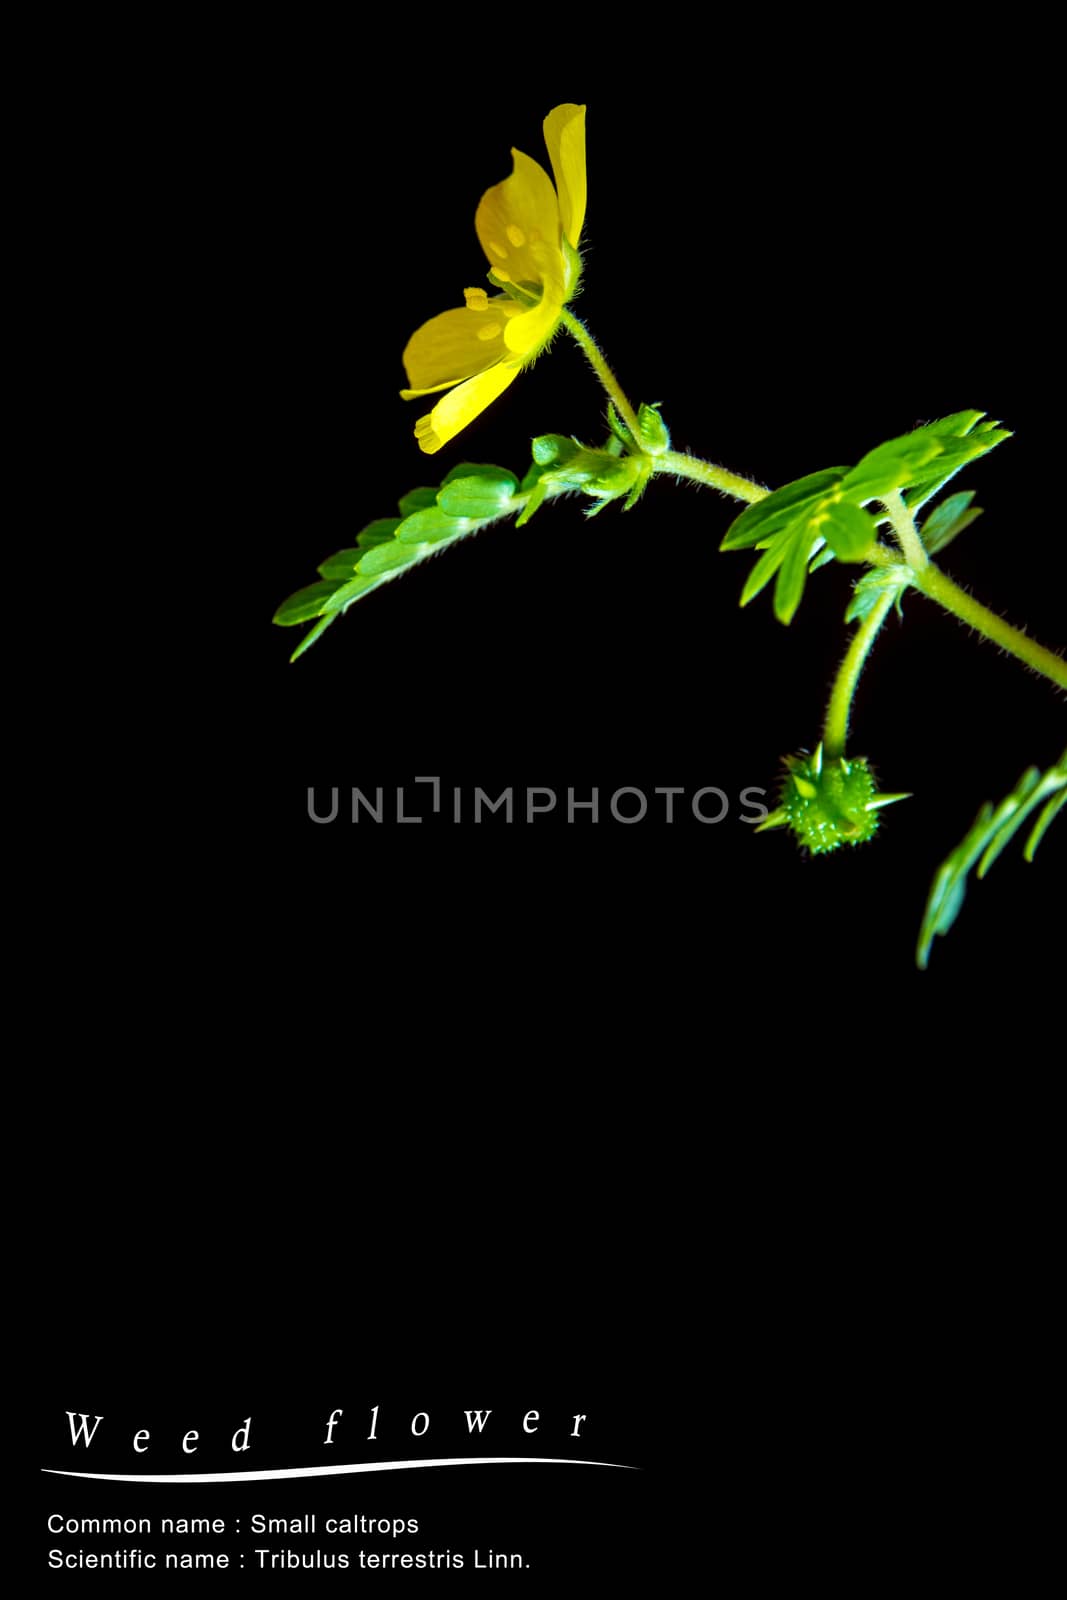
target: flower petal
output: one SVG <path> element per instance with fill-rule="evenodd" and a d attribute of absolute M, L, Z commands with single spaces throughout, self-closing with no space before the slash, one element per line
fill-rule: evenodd
<path fill-rule="evenodd" d="M 568 103 L 555 107 L 544 120 L 544 135 L 553 170 L 563 231 L 573 248 L 578 248 L 586 207 L 587 189 L 585 135 L 585 117 L 586 107 Z"/>
<path fill-rule="evenodd" d="M 423 453 L 435 453 L 479 415 L 509 386 L 520 370 L 520 362 L 500 362 L 453 388 L 436 404 L 431 413 L 424 416 L 416 423 L 415 435 Z"/>
<path fill-rule="evenodd" d="M 555 303 L 562 304 L 564 273 L 559 206 L 551 181 L 541 165 L 516 149 L 512 150 L 514 166 L 512 176 L 485 192 L 477 210 L 475 224 L 480 243 L 498 279 L 545 289 Z"/>
<path fill-rule="evenodd" d="M 503 338 L 505 326 L 509 319 L 521 315 L 523 308 L 505 295 L 488 301 L 484 309 L 466 307 L 449 310 L 429 320 L 413 334 L 402 355 L 410 387 L 401 393 L 406 398 L 448 387 L 474 375 L 499 361 L 505 353 Z"/>
<path fill-rule="evenodd" d="M 507 349 L 517 356 L 532 359 L 545 345 L 555 331 L 562 308 L 562 300 L 553 299 L 546 288 L 541 301 L 507 323 L 503 336 Z"/>

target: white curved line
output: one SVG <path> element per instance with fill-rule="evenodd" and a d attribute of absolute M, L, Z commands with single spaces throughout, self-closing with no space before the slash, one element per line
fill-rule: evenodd
<path fill-rule="evenodd" d="M 474 1457 L 388 1461 L 312 1467 L 214 1473 L 152 1474 L 115 1474 L 80 1472 L 61 1469 L 40 1469 L 49 1474 L 105 1481 L 176 1484 L 195 1483 L 249 1482 L 342 1475 L 423 1468 L 475 1465 L 522 1464 L 557 1464 L 586 1465 L 624 1470 L 642 1470 L 626 1464 L 581 1460 L 573 1458 Z"/>

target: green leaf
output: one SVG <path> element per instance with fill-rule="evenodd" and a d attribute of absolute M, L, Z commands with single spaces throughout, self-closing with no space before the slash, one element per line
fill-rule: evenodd
<path fill-rule="evenodd" d="M 792 532 L 788 528 L 770 541 L 748 576 L 740 600 L 740 604 L 743 608 L 762 590 L 778 570 L 785 558 Z"/>
<path fill-rule="evenodd" d="M 437 500 L 438 488 L 420 487 L 408 492 L 398 503 L 401 516 L 405 518 L 415 512 L 435 505 Z"/>
<path fill-rule="evenodd" d="M 396 542 L 404 546 L 443 542 L 469 531 L 469 519 L 449 516 L 438 505 L 414 513 L 402 522 L 396 534 Z M 360 571 L 368 570 L 362 562 Z"/>
<path fill-rule="evenodd" d="M 946 934 L 956 920 L 964 900 L 968 875 L 977 862 L 977 877 L 982 878 L 1014 835 L 1042 801 L 1047 801 L 1023 852 L 1026 860 L 1031 861 L 1042 836 L 1067 797 L 1067 752 L 1042 775 L 1037 768 L 1028 768 L 1012 791 L 995 809 L 989 801 L 983 806 L 970 830 L 939 867 L 930 890 L 920 931 L 916 957 L 919 968 L 926 969 L 934 937 Z"/>
<path fill-rule="evenodd" d="M 1009 430 L 998 429 L 963 437 L 942 440 L 942 454 L 923 469 L 922 478 L 915 481 L 924 485 L 933 479 L 943 483 L 964 465 L 986 454 L 997 445 L 1012 436 Z"/>
<path fill-rule="evenodd" d="M 812 518 L 812 528 L 830 547 L 839 560 L 847 562 L 860 560 L 876 537 L 876 522 L 862 509 L 845 501 L 833 501 Z"/>
<path fill-rule="evenodd" d="M 774 605 L 775 615 L 785 624 L 790 622 L 802 598 L 810 560 L 813 568 L 834 557 L 847 561 L 859 559 L 875 537 L 876 524 L 868 514 L 841 499 L 840 474 L 845 469 L 832 469 L 792 484 L 752 506 L 735 521 L 722 548 L 742 548 L 753 544 L 765 552 L 752 570 L 742 593 L 741 605 L 749 603 L 777 571 Z M 769 514 L 759 515 L 770 504 Z"/>
<path fill-rule="evenodd" d="M 365 551 L 358 548 L 350 548 L 337 551 L 320 564 L 317 570 L 325 578 L 331 578 L 344 581 L 352 577 L 358 562 Z"/>
<path fill-rule="evenodd" d="M 986 416 L 985 412 L 974 410 L 968 410 L 952 414 L 924 425 L 925 430 L 944 436 L 963 436 L 972 431 L 980 420 Z M 984 423 L 983 427 L 987 428 L 996 424 Z"/>
<path fill-rule="evenodd" d="M 641 497 L 651 480 L 652 472 L 652 465 L 647 457 L 629 457 L 633 471 L 632 487 L 623 504 L 623 511 L 631 510 Z"/>
<path fill-rule="evenodd" d="M 275 613 L 273 621 L 280 626 L 291 626 L 304 622 L 320 615 L 326 607 L 326 603 L 339 586 L 335 579 L 321 581 L 300 589 L 286 599 Z"/>
<path fill-rule="evenodd" d="M 357 536 L 357 545 L 362 549 L 367 549 L 394 537 L 403 519 L 399 517 L 375 519 L 364 527 Z"/>
<path fill-rule="evenodd" d="M 977 868 L 977 878 L 982 879 L 1042 796 L 1034 796 L 1042 777 L 1038 768 L 1030 767 L 1021 777 L 1015 789 L 995 810 L 990 825 L 990 837 Z"/>
<path fill-rule="evenodd" d="M 658 410 L 659 403 L 648 405 L 642 403 L 638 408 L 637 417 L 641 443 L 648 452 L 654 455 L 662 453 L 670 447 L 670 437 L 669 432 Z"/>
<path fill-rule="evenodd" d="M 502 468 L 491 466 L 466 466 L 453 469 L 443 481 L 437 500 L 438 507 L 451 516 L 487 520 L 506 514 L 518 485 L 514 475 Z"/>
<path fill-rule="evenodd" d="M 628 492 L 634 485 L 647 477 L 641 458 L 633 455 L 619 458 L 602 458 L 595 474 L 589 478 L 587 486 L 590 492 L 614 498 Z"/>
<path fill-rule="evenodd" d="M 326 603 L 326 607 L 319 621 L 303 638 L 290 658 L 291 662 L 297 660 L 339 616 L 361 597 L 389 580 L 393 573 L 387 572 L 377 576 L 358 575 L 335 590 Z"/>
<path fill-rule="evenodd" d="M 576 439 L 558 434 L 547 434 L 533 438 L 531 446 L 534 463 L 540 466 L 545 466 L 568 461 L 582 450 Z"/>
<path fill-rule="evenodd" d="M 514 482 L 514 474 L 494 464 L 462 462 L 451 467 L 442 479 L 438 489 L 437 504 L 440 500 L 440 491 L 458 480 L 469 478 L 484 478 L 489 482 L 505 476 Z"/>
<path fill-rule="evenodd" d="M 354 545 L 336 551 L 319 565 L 321 581 L 302 589 L 282 603 L 273 620 L 281 626 L 291 626 L 317 617 L 321 618 L 291 657 L 296 660 L 338 615 L 367 594 L 442 547 L 476 530 L 481 525 L 509 510 L 516 488 L 515 475 L 497 466 L 465 462 L 449 470 L 439 489 L 421 487 L 410 491 L 399 503 L 402 516 L 374 519 L 361 530 Z"/>
<path fill-rule="evenodd" d="M 982 412 L 963 412 L 929 425 L 929 431 L 945 433 L 950 427 L 957 428 L 960 437 L 969 432 L 967 443 L 936 463 L 938 469 L 935 475 L 908 491 L 907 504 L 913 514 L 934 499 L 957 472 L 970 460 L 976 458 L 1012 436 L 1009 430 L 1002 429 L 993 418 L 980 422 L 968 429 L 969 419 L 984 417 Z M 960 449 L 970 452 L 960 455 Z"/>
<path fill-rule="evenodd" d="M 618 457 L 607 451 L 579 448 L 558 465 L 544 470 L 543 481 L 560 489 L 589 489 L 593 492 L 624 492 L 633 481 L 634 467 L 632 457 Z"/>
<path fill-rule="evenodd" d="M 887 591 L 895 591 L 899 597 L 907 582 L 899 568 L 876 568 L 861 577 L 854 586 L 852 598 L 845 615 L 845 623 L 863 620 Z"/>
<path fill-rule="evenodd" d="M 322 634 L 337 618 L 338 613 L 332 612 L 323 616 L 316 624 L 300 641 L 290 657 L 290 663 L 295 662 Z"/>
<path fill-rule="evenodd" d="M 914 431 L 877 447 L 866 455 L 849 473 L 842 486 L 848 496 L 857 502 L 880 497 L 895 490 L 924 486 L 925 492 L 908 500 L 913 511 L 930 498 L 966 463 L 981 456 L 1011 435 L 1006 430 L 994 429 L 974 434 L 966 434 L 965 427 L 984 414 L 979 412 L 964 412 Z"/>
<path fill-rule="evenodd" d="M 849 469 L 845 467 L 835 467 L 812 474 L 783 486 L 746 508 L 732 523 L 720 546 L 721 550 L 748 548 L 761 544 L 792 524 L 804 509 L 816 505 L 842 481 Z"/>
<path fill-rule="evenodd" d="M 330 614 L 341 613 L 357 600 L 386 580 L 390 574 L 390 570 L 370 575 L 362 571 L 349 581 L 336 590 L 327 602 L 324 611 Z"/>
<path fill-rule="evenodd" d="M 628 447 L 632 447 L 634 442 L 629 429 L 620 416 L 613 402 L 609 400 L 607 410 L 607 419 L 610 430 L 621 444 Z"/>
<path fill-rule="evenodd" d="M 916 482 L 929 463 L 942 455 L 944 447 L 942 440 L 932 432 L 918 431 L 884 443 L 868 452 L 846 476 L 842 485 L 843 491 L 857 502 L 878 497 L 911 482 Z"/>
<path fill-rule="evenodd" d="M 876 523 L 865 511 L 842 500 L 836 468 L 831 474 L 813 475 L 803 492 L 793 497 L 791 503 L 772 510 L 772 515 L 741 531 L 740 537 L 746 544 L 754 541 L 765 552 L 751 572 L 742 593 L 741 605 L 747 604 L 778 572 L 774 601 L 775 614 L 785 625 L 791 621 L 802 598 L 810 561 L 812 571 L 831 558 L 847 561 L 860 560 L 876 536 Z M 748 510 L 759 511 L 765 501 Z M 817 492 L 812 492 L 816 478 L 818 482 Z M 747 513 L 735 522 L 735 529 Z"/>
<path fill-rule="evenodd" d="M 787 625 L 791 622 L 802 597 L 807 576 L 807 565 L 812 545 L 812 537 L 802 526 L 794 532 L 786 546 L 783 561 L 778 573 L 774 598 L 774 610 L 778 620 Z"/>
<path fill-rule="evenodd" d="M 583 446 L 571 436 L 543 435 L 532 440 L 534 462 L 522 481 L 520 492 L 529 494 L 530 498 L 518 516 L 516 526 L 522 528 L 543 504 L 548 494 L 578 490 L 594 498 L 598 503 L 585 511 L 587 516 L 596 515 L 614 500 L 627 495 L 627 508 L 633 504 L 648 480 L 650 463 L 647 455 L 623 454 L 618 439 L 611 438 L 605 448 L 594 449 Z"/>
<path fill-rule="evenodd" d="M 967 874 L 978 855 L 993 808 L 986 802 L 969 833 L 953 853 L 939 867 L 932 884 L 920 933 L 916 959 L 920 969 L 926 970 L 934 937 L 947 935 L 960 912 L 965 896 Z"/>
<path fill-rule="evenodd" d="M 975 491 L 963 491 L 949 497 L 930 512 L 919 530 L 924 547 L 932 555 L 945 548 L 983 513 L 981 507 L 970 508 Z"/>
<path fill-rule="evenodd" d="M 361 530 L 354 544 L 335 552 L 320 565 L 320 581 L 287 598 L 273 619 L 282 626 L 325 617 L 296 651 L 294 659 L 317 638 L 332 619 L 375 588 L 447 545 L 516 510 L 517 482 L 515 474 L 493 464 L 462 463 L 449 470 L 438 489 L 415 488 L 399 502 L 401 517 L 376 519 Z M 564 435 L 543 435 L 533 441 L 534 461 L 523 480 L 522 493 L 528 497 L 517 523 L 522 526 L 550 494 L 577 488 L 597 500 L 594 511 L 625 495 L 632 506 L 651 472 L 650 455 L 623 456 L 619 441 L 612 438 L 607 449 L 590 450 Z M 655 433 L 656 420 L 647 423 Z"/>
<path fill-rule="evenodd" d="M 539 509 L 547 497 L 547 485 L 539 480 L 529 493 L 529 497 L 525 506 L 516 520 L 516 528 L 522 528 Z"/>
<path fill-rule="evenodd" d="M 359 577 L 369 577 L 396 570 L 418 561 L 432 546 L 427 543 L 402 543 L 398 540 L 386 545 L 381 545 L 368 552 L 360 564 Z"/>
<path fill-rule="evenodd" d="M 324 578 L 347 580 L 353 576 L 358 563 L 368 550 L 393 538 L 401 524 L 402 518 L 384 518 L 373 521 L 359 532 L 356 545 L 336 552 L 325 560 L 317 569 Z"/>
<path fill-rule="evenodd" d="M 1047 802 L 1040 814 L 1024 849 L 1024 857 L 1027 862 L 1032 862 L 1036 851 L 1053 819 L 1067 802 L 1067 784 Z"/>

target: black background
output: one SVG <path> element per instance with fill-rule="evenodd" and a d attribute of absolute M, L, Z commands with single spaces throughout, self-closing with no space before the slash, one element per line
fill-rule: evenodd
<path fill-rule="evenodd" d="M 1043 1022 L 1051 1012 L 1064 843 L 1051 834 L 1033 868 L 1008 851 L 920 976 L 913 947 L 932 872 L 979 808 L 1062 749 L 1062 703 L 1049 687 L 914 596 L 886 630 L 856 699 L 853 739 L 890 790 L 912 790 L 871 847 L 815 861 L 738 823 L 535 826 L 314 827 L 305 815 L 308 786 L 391 786 L 431 773 L 462 789 L 640 787 L 774 787 L 782 754 L 815 741 L 844 634 L 849 574 L 821 571 L 788 631 L 763 599 L 737 610 L 749 557 L 717 553 L 733 508 L 706 490 L 655 482 L 637 509 L 585 521 L 576 501 L 488 531 L 363 601 L 294 667 L 273 608 L 400 494 L 466 458 L 523 468 L 533 433 L 599 437 L 603 400 L 579 353 L 561 339 L 474 427 L 431 462 L 416 450 L 399 355 L 412 330 L 482 278 L 473 211 L 516 145 L 542 160 L 540 118 L 563 99 L 589 104 L 585 290 L 578 305 L 634 400 L 661 401 L 676 444 L 772 485 L 844 461 L 924 420 L 973 405 L 1004 419 L 1017 436 L 965 476 L 987 513 L 946 556 L 950 573 L 1049 645 L 1063 644 L 1055 511 L 1045 489 L 1059 447 L 1048 378 L 1056 333 L 1048 102 L 1022 33 L 969 48 L 878 43 L 720 20 L 691 40 L 584 25 L 563 44 L 547 22 L 485 15 L 434 39 L 404 23 L 390 42 L 288 27 L 86 43 L 100 67 L 62 162 L 84 275 L 71 289 L 87 485 L 122 570 L 62 704 L 80 825 L 56 948 L 87 1072 L 45 1076 L 40 1165 L 63 1226 L 41 1240 L 32 1432 L 41 1461 L 72 1407 L 154 1429 L 265 1424 L 275 1466 L 307 1460 L 302 1438 L 334 1405 L 452 1412 L 483 1405 L 604 1415 L 605 1459 L 642 1462 L 646 1474 L 487 1483 L 475 1468 L 412 1489 L 428 1527 L 468 1526 L 472 1475 L 494 1549 L 515 1529 L 554 1585 L 573 1572 L 647 1572 L 668 1593 L 693 1571 L 881 1573 L 938 1534 L 946 1562 L 989 1561 L 1025 1467 L 1049 1324 L 1041 1306 L 1050 1122 Z M 373 1497 L 304 1488 L 297 1510 Z M 104 1493 L 85 1488 L 63 1505 L 91 1515 Z M 375 1504 L 409 1502 L 396 1481 L 373 1489 Z"/>

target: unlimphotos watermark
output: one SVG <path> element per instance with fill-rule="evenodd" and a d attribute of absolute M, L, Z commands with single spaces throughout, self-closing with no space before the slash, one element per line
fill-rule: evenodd
<path fill-rule="evenodd" d="M 312 822 L 323 825 L 343 820 L 356 824 L 418 824 L 433 817 L 451 823 L 531 824 L 551 816 L 555 822 L 597 824 L 604 820 L 627 826 L 648 820 L 670 824 L 691 818 L 702 824 L 713 825 L 730 818 L 752 826 L 761 823 L 769 813 L 761 798 L 768 792 L 760 787 L 744 787 L 734 803 L 726 790 L 710 784 L 690 791 L 685 786 L 621 787 L 609 790 L 507 785 L 495 797 L 482 787 L 443 786 L 440 777 L 417 777 L 409 784 L 343 790 L 336 785 L 323 790 L 310 785 L 307 791 L 307 813 Z"/>

